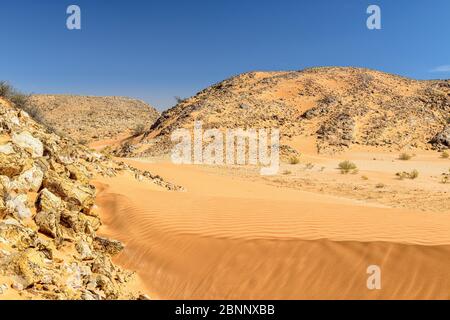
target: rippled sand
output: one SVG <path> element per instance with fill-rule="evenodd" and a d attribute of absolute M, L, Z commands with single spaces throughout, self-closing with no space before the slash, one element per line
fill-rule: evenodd
<path fill-rule="evenodd" d="M 128 160 L 137 167 L 147 169 L 187 188 L 187 192 L 167 192 L 149 183 L 140 183 L 130 177 L 99 178 L 96 183 L 99 190 L 98 202 L 105 226 L 100 230 L 106 235 L 119 239 L 126 244 L 126 249 L 115 260 L 123 266 L 137 271 L 151 297 L 162 299 L 300 299 L 434 298 L 450 299 L 450 216 L 438 213 L 415 212 L 408 209 L 392 209 L 347 199 L 273 186 L 203 170 L 193 166 L 180 166 Z M 382 290 L 371 291 L 366 288 L 367 266 L 380 265 L 382 273 Z"/>

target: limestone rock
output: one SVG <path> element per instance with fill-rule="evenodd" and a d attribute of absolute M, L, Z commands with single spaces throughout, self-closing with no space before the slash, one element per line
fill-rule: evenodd
<path fill-rule="evenodd" d="M 41 187 L 44 175 L 41 169 L 36 166 L 34 166 L 29 169 L 25 171 L 12 182 L 10 187 L 14 190 L 21 192 L 25 192 L 30 191 L 35 192 L 39 191 L 40 187 Z"/>
<path fill-rule="evenodd" d="M 49 171 L 44 179 L 44 187 L 60 197 L 67 202 L 76 208 L 84 211 L 89 212 L 94 203 L 95 191 L 94 186 L 84 185 L 76 181 L 72 181 L 62 178 L 52 171 Z"/>
<path fill-rule="evenodd" d="M 8 219 L 0 222 L 0 243 L 3 242 L 22 250 L 31 246 L 35 246 L 37 239 L 37 234 L 32 230 L 23 226 L 19 222 L 14 219 Z"/>
<path fill-rule="evenodd" d="M 20 220 L 26 219 L 31 217 L 32 215 L 30 208 L 28 206 L 28 199 L 26 194 L 21 194 L 17 195 L 9 195 L 6 199 L 6 212 L 10 213 L 12 215 Z"/>
<path fill-rule="evenodd" d="M 94 240 L 94 248 L 99 251 L 102 252 L 106 253 L 112 256 L 116 255 L 117 254 L 124 249 L 124 248 L 123 244 L 119 241 L 115 240 L 112 240 L 105 238 L 97 236 Z"/>
<path fill-rule="evenodd" d="M 60 214 L 54 211 L 39 211 L 34 218 L 34 219 L 36 223 L 39 228 L 39 231 L 53 238 L 55 238 L 59 237 L 59 230 Z"/>
<path fill-rule="evenodd" d="M 15 134 L 15 132 L 12 136 L 12 141 L 17 145 L 22 148 L 26 151 L 30 153 L 33 158 L 42 157 L 44 148 L 42 142 L 38 139 L 34 137 L 28 132 L 27 133 L 26 131 L 19 134 Z"/>
<path fill-rule="evenodd" d="M 28 249 L 21 253 L 17 259 L 17 265 L 20 272 L 25 281 L 25 287 L 29 287 L 37 283 L 51 283 L 51 276 L 47 268 L 48 267 L 44 259 L 45 259 L 44 255 L 40 252 L 33 249 Z"/>
<path fill-rule="evenodd" d="M 42 211 L 56 211 L 60 209 L 62 205 L 62 200 L 57 196 L 45 188 L 40 192 L 39 197 L 37 203 L 38 209 Z"/>
<path fill-rule="evenodd" d="M 94 255 L 92 251 L 91 247 L 87 241 L 83 240 L 79 240 L 76 244 L 76 249 L 77 251 L 80 255 L 81 260 L 89 260 L 94 258 Z"/>
<path fill-rule="evenodd" d="M 11 154 L 15 153 L 14 149 L 13 148 L 11 143 L 7 143 L 7 144 L 0 145 L 0 153 L 8 155 Z"/>
<path fill-rule="evenodd" d="M 8 155 L 6 154 L 0 153 L 0 175 L 4 175 L 11 178 L 19 174 L 33 166 L 33 160 L 24 158 L 17 154 L 12 154 Z"/>

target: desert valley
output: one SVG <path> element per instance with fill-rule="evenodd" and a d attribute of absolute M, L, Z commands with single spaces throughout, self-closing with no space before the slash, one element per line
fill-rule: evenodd
<path fill-rule="evenodd" d="M 22 95 L 3 82 L 0 92 L 0 119 L 2 126 L 0 149 L 0 299 L 410 299 L 450 299 L 450 80 L 420 81 L 368 69 L 344 67 L 325 67 L 286 72 L 251 72 L 235 76 L 205 89 L 194 96 L 179 100 L 175 106 L 161 113 L 142 101 L 119 97 L 91 97 L 60 95 Z M 280 133 L 280 166 L 276 175 L 261 175 L 259 165 L 174 164 L 171 160 L 172 133 L 179 128 L 191 130 L 196 121 L 202 121 L 204 129 L 277 128 Z M 378 265 L 382 273 L 382 290 L 370 290 L 367 285 L 368 267 Z"/>

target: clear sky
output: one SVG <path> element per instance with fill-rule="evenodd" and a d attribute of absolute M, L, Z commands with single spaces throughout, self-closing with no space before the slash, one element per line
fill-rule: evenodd
<path fill-rule="evenodd" d="M 212 84 L 239 73 L 256 70 L 296 70 L 312 66 L 362 66 L 421 79 L 450 78 L 450 0 L 444 0 L 313 0 L 189 0 L 128 0 L 1 0 L 0 13 L 1 44 L 0 51 L 0 79 L 7 80 L 23 91 L 38 93 L 67 93 L 93 95 L 112 95 L 131 96 L 145 100 L 161 110 L 174 104 L 174 96 L 187 97 Z M 71 3 L 81 7 L 82 29 L 69 31 L 66 27 L 66 9 Z M 366 26 L 367 8 L 372 3 L 381 7 L 382 30 L 368 30 Z"/>

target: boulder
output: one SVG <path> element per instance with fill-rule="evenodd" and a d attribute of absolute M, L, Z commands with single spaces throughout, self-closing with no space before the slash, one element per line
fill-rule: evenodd
<path fill-rule="evenodd" d="M 23 250 L 31 246 L 35 246 L 37 239 L 37 233 L 30 229 L 25 227 L 14 219 L 8 219 L 0 222 L 0 243 L 7 243 L 11 246 L 18 248 L 19 250 Z"/>
<path fill-rule="evenodd" d="M 11 143 L 7 143 L 7 144 L 0 145 L 0 153 L 8 155 L 11 154 L 15 153 L 14 149 L 13 148 Z"/>
<path fill-rule="evenodd" d="M 94 258 L 94 255 L 92 250 L 91 247 L 87 241 L 83 240 L 79 240 L 76 244 L 75 247 L 80 256 L 80 259 L 83 260 L 89 260 Z"/>
<path fill-rule="evenodd" d="M 60 233 L 59 230 L 60 214 L 54 211 L 39 211 L 34 218 L 36 224 L 39 228 L 40 232 L 49 236 L 53 238 L 59 238 Z"/>
<path fill-rule="evenodd" d="M 15 217 L 20 220 L 26 219 L 31 217 L 32 215 L 31 211 L 28 206 L 28 199 L 26 194 L 20 194 L 18 195 L 9 195 L 6 197 L 6 201 L 5 205 L 6 207 L 6 212 L 13 215 Z"/>
<path fill-rule="evenodd" d="M 95 187 L 88 185 L 84 185 L 76 181 L 72 181 L 61 177 L 52 171 L 47 172 L 47 173 L 43 183 L 44 187 L 60 197 L 69 204 L 72 210 L 77 210 L 87 212 L 89 212 L 94 204 L 95 196 Z"/>
<path fill-rule="evenodd" d="M 77 166 L 73 164 L 69 164 L 71 165 L 67 165 L 66 168 L 68 170 L 70 179 L 72 179 L 80 182 L 84 184 L 88 184 L 89 182 L 88 172 L 85 171 L 87 170 L 82 170 L 81 167 Z"/>
<path fill-rule="evenodd" d="M 124 249 L 124 248 L 123 244 L 119 241 L 115 240 L 112 240 L 98 236 L 94 238 L 94 247 L 96 250 L 110 255 L 113 256 L 117 254 Z"/>
<path fill-rule="evenodd" d="M 12 181 L 10 188 L 19 192 L 26 192 L 30 191 L 35 192 L 39 191 L 43 181 L 44 174 L 41 169 L 36 166 L 34 166 L 20 174 L 17 178 Z"/>
<path fill-rule="evenodd" d="M 43 211 L 56 211 L 60 209 L 63 203 L 62 202 L 61 198 L 60 198 L 45 188 L 40 192 L 39 197 L 37 202 L 37 206 L 38 210 Z"/>
<path fill-rule="evenodd" d="M 12 138 L 13 143 L 20 147 L 29 153 L 33 158 L 42 157 L 44 148 L 42 142 L 38 139 L 33 137 L 30 133 L 25 131 L 19 134 L 13 133 Z"/>
<path fill-rule="evenodd" d="M 17 154 L 8 154 L 0 153 L 0 174 L 11 178 L 20 174 L 24 171 L 32 167 L 33 163 L 32 159 L 24 158 Z"/>
<path fill-rule="evenodd" d="M 84 233 L 85 231 L 85 226 L 86 222 L 79 217 L 83 214 L 77 211 L 72 211 L 64 209 L 61 213 L 61 219 L 60 223 L 67 228 L 69 228 L 73 230 L 77 233 Z"/>
<path fill-rule="evenodd" d="M 20 272 L 21 276 L 24 278 L 25 282 L 24 286 L 27 288 L 32 286 L 38 283 L 43 283 L 50 284 L 52 279 L 51 275 L 47 269 L 47 266 L 45 262 L 45 256 L 40 252 L 33 249 L 27 249 L 18 256 L 16 263 Z"/>
<path fill-rule="evenodd" d="M 447 125 L 443 130 L 434 137 L 433 138 L 430 142 L 430 143 L 439 148 L 443 148 L 442 147 L 446 148 L 450 148 L 450 125 Z"/>

